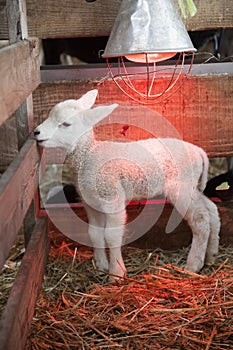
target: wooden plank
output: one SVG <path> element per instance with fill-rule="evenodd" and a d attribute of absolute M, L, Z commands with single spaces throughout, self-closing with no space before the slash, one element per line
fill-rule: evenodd
<path fill-rule="evenodd" d="M 22 145 L 23 146 L 27 139 L 29 135 L 28 121 L 27 112 L 27 104 L 26 99 L 15 112 L 14 115 L 15 115 L 16 125 L 17 135 L 18 145 L 18 149 L 21 149 Z"/>
<path fill-rule="evenodd" d="M 0 211 L 1 215 L 0 228 L 0 268 L 2 267 L 8 255 L 17 234 L 23 222 L 25 216 L 31 203 L 38 185 L 38 177 L 39 155 L 37 149 L 36 142 L 33 140 L 28 140 L 19 152 L 17 156 L 7 169 L 0 179 Z"/>
<path fill-rule="evenodd" d="M 10 44 L 12 44 L 23 39 L 23 40 L 27 38 L 28 36 L 27 24 L 26 11 L 26 0 L 6 0 L 6 8 L 8 27 L 9 36 Z"/>
<path fill-rule="evenodd" d="M 0 89 L 0 124 L 2 124 L 23 102 L 37 86 L 40 82 L 39 46 L 37 39 L 32 39 L 28 41 L 24 41 L 5 47 L 0 50 L 0 71 L 2 71 Z"/>
<path fill-rule="evenodd" d="M 0 127 L 0 148 L 1 152 L 0 161 L 0 172 L 3 173 L 6 169 L 8 165 L 12 162 L 18 151 L 23 145 L 26 141 L 28 137 L 29 133 L 33 132 L 34 126 L 34 120 L 32 100 L 32 93 L 15 112 L 12 116 L 5 121 Z"/>
<path fill-rule="evenodd" d="M 195 6 L 196 4 L 197 11 L 196 15 L 183 20 L 187 30 L 190 31 L 204 30 L 215 29 L 222 29 L 228 27 L 233 27 L 233 2 L 228 0 L 216 0 L 212 1 L 194 0 Z M 176 5 L 178 3 L 176 0 Z"/>
<path fill-rule="evenodd" d="M 63 81 L 98 80 L 106 79 L 108 75 L 107 63 L 100 63 L 96 64 L 72 65 L 41 65 L 41 83 L 47 83 Z M 193 64 L 189 73 L 189 75 L 200 76 L 198 75 L 229 74 L 233 74 L 233 67 L 232 62 L 217 63 L 210 63 L 206 64 L 202 63 Z M 139 65 L 127 62 L 129 63 L 126 64 L 128 73 L 133 74 L 141 73 L 145 73 L 145 65 Z M 170 61 L 166 61 L 169 63 L 166 65 L 159 65 L 159 71 L 156 75 L 163 74 L 159 72 L 163 72 L 166 71 L 167 67 L 171 67 L 174 62 Z M 118 65 L 113 63 L 111 67 L 113 75 L 117 75 L 119 71 Z M 183 73 L 187 74 L 188 69 L 190 68 L 188 64 L 184 65 Z"/>
<path fill-rule="evenodd" d="M 17 275 L 8 300 L 7 304 L 0 321 L 0 350 L 12 350 L 14 349 L 21 350 L 25 349 L 25 345 L 34 311 L 37 296 L 41 286 L 45 268 L 48 252 L 47 220 L 44 218 L 38 220 L 33 231 L 31 238 Z"/>
<path fill-rule="evenodd" d="M 6 168 L 12 161 L 17 154 L 18 151 L 17 138 L 16 121 L 14 115 L 13 115 L 0 126 L 0 148 L 1 152 L 0 161 L 0 171 L 2 174 Z"/>
<path fill-rule="evenodd" d="M 7 11 L 6 0 L 0 0 L 0 19 L 1 17 L 0 26 L 0 40 L 8 39 L 9 37 L 8 27 L 7 18 Z"/>
<path fill-rule="evenodd" d="M 131 243 L 134 246 L 143 249 L 153 249 L 160 248 L 166 250 L 176 250 L 185 247 L 190 246 L 192 238 L 192 233 L 190 228 L 185 220 L 182 220 L 178 226 L 170 233 L 165 233 L 166 226 L 169 218 L 173 209 L 173 208 L 170 204 L 166 204 L 161 215 L 158 220 L 155 224 L 145 235 L 141 237 L 137 240 Z M 217 205 L 221 221 L 220 238 L 220 245 L 224 246 L 233 245 L 233 201 L 226 202 L 216 203 Z M 138 215 L 134 207 L 129 210 L 129 215 L 131 220 Z M 141 225 L 141 229 L 143 229 L 143 225 L 145 225 L 146 216 L 142 216 L 142 218 L 140 217 L 139 225 Z M 149 209 L 148 214 L 151 218 L 155 210 L 155 206 L 151 206 Z"/>
<path fill-rule="evenodd" d="M 143 213 L 142 211 L 144 207 L 142 204 L 141 206 L 131 205 L 127 206 L 127 212 L 128 222 L 135 220 L 140 213 L 140 220 L 137 221 L 137 232 L 145 232 L 145 228 L 155 215 L 157 213 L 161 210 L 161 214 L 152 227 L 144 234 L 136 240 L 129 243 L 132 245 L 142 249 L 153 249 L 160 248 L 166 250 L 174 250 L 186 247 L 191 243 L 192 233 L 186 221 L 185 220 L 181 220 L 178 226 L 170 233 L 166 233 L 166 227 L 173 209 L 172 205 L 161 201 L 156 201 L 159 203 L 147 205 L 147 210 Z M 88 238 L 86 228 L 80 228 L 74 214 L 74 212 L 82 221 L 87 222 L 87 216 L 84 208 L 81 205 L 77 208 L 53 208 L 47 209 L 46 213 L 48 214 L 50 229 L 58 229 L 67 236 L 74 240 L 76 236 L 79 243 L 92 246 Z M 220 244 L 224 246 L 233 245 L 233 201 L 216 203 L 218 208 L 221 221 Z M 130 238 L 130 232 L 128 232 L 129 236 Z"/>
<path fill-rule="evenodd" d="M 168 99 L 158 104 L 148 106 L 148 109 L 159 112 L 177 131 L 181 139 L 191 142 L 204 148 L 210 157 L 233 156 L 233 125 L 232 121 L 233 109 L 233 74 L 217 74 L 215 75 L 210 75 L 190 76 L 185 79 L 181 87 Z M 85 81 L 58 82 L 42 84 L 36 89 L 33 95 L 35 119 L 37 125 L 47 118 L 49 111 L 55 103 L 71 98 L 78 98 L 90 89 L 97 88 L 99 92 L 97 100 L 97 104 L 118 102 L 117 103 L 132 103 L 115 85 L 112 81 L 107 80 L 99 81 Z M 98 135 L 99 139 L 114 138 L 121 136 L 121 126 L 108 132 L 106 131 L 107 125 L 99 131 Z M 151 114 L 150 121 L 139 115 L 143 113 L 143 106 L 138 105 L 136 112 L 142 121 L 141 128 L 146 128 L 146 123 L 150 122 L 151 128 L 155 128 L 157 119 L 155 115 Z M 139 134 L 135 134 L 131 126 L 127 132 L 127 138 L 139 138 Z M 157 84 L 165 84 L 167 79 L 158 80 Z M 51 151 L 53 160 L 55 160 L 56 151 Z M 137 114 L 131 117 L 137 117 Z M 162 136 L 170 136 L 166 134 Z"/>
<path fill-rule="evenodd" d="M 56 0 L 52 1 L 44 0 L 40 1 L 34 0 L 27 0 L 27 10 L 29 35 L 41 38 L 56 38 L 92 36 L 108 36 L 110 32 L 118 12 L 121 0 L 110 1 L 100 0 L 91 3 L 84 1 L 67 0 L 63 1 Z M 194 0 L 197 10 L 197 14 L 193 17 L 188 16 L 188 18 L 184 20 L 187 30 L 193 31 L 198 30 L 219 29 L 233 26 L 233 2 L 228 0 L 218 0 L 212 1 Z M 2 11 L 3 20 L 0 24 L 0 38 L 7 39 L 6 20 L 4 20 L 4 5 L 5 1 L 0 1 L 0 14 Z M 178 8 L 178 1 L 173 1 Z"/>
<path fill-rule="evenodd" d="M 12 44 L 27 38 L 28 34 L 27 28 L 26 11 L 26 5 L 25 0 L 6 0 L 6 9 L 8 26 L 9 38 L 9 43 Z M 27 104 L 26 99 L 18 108 L 15 112 L 14 115 L 16 122 L 17 135 L 18 143 L 18 149 L 20 149 L 26 140 L 28 136 L 28 132 L 27 109 Z"/>
<path fill-rule="evenodd" d="M 34 198 L 31 203 L 24 219 L 23 226 L 23 230 L 25 247 L 27 247 L 31 237 L 32 231 L 33 233 L 33 228 L 36 222 L 37 216 L 36 218 L 35 202 Z"/>
<path fill-rule="evenodd" d="M 27 120 L 29 133 L 33 132 L 34 128 L 34 118 L 33 105 L 33 101 L 32 94 L 30 94 L 26 100 L 27 106 Z"/>

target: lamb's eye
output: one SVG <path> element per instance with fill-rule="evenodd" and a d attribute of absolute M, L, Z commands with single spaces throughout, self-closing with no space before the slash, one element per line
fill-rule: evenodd
<path fill-rule="evenodd" d="M 70 123 L 65 122 L 61 124 L 64 126 L 67 127 L 71 125 Z"/>
<path fill-rule="evenodd" d="M 60 124 L 59 123 L 58 127 L 62 127 L 62 126 L 66 127 L 71 126 L 71 124 L 66 122 L 64 122 Z"/>

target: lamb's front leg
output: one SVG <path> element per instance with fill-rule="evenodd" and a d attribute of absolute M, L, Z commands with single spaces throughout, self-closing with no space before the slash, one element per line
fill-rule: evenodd
<path fill-rule="evenodd" d="M 124 227 L 126 215 L 126 210 L 120 212 L 112 214 L 107 214 L 106 216 L 105 239 L 106 243 L 109 248 L 110 261 L 109 268 L 110 278 L 109 276 L 110 283 L 118 279 L 118 277 L 124 277 L 126 270 L 122 256 L 121 248 L 123 241 Z"/>
<path fill-rule="evenodd" d="M 105 214 L 101 213 L 90 207 L 85 204 L 85 208 L 87 212 L 89 225 L 88 232 L 90 238 L 93 245 L 94 254 L 94 258 L 95 264 L 98 270 L 103 271 L 108 271 L 109 267 L 109 263 L 107 257 L 105 249 L 105 240 L 104 236 L 105 224 L 106 219 L 105 218 Z"/>
<path fill-rule="evenodd" d="M 109 264 L 106 253 L 105 248 L 104 232 L 104 228 L 99 227 L 95 226 L 89 225 L 89 236 L 93 245 L 94 255 L 94 261 L 97 269 L 101 271 L 108 271 L 109 269 Z"/>

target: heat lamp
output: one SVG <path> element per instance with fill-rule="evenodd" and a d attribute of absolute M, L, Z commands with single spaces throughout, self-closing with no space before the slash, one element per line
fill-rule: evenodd
<path fill-rule="evenodd" d="M 118 87 L 122 91 L 130 98 L 140 103 L 147 104 L 159 102 L 166 98 L 179 88 L 178 82 L 189 73 L 192 65 L 195 49 L 172 0 L 122 0 L 121 5 L 102 57 L 106 59 L 107 64 L 111 77 Z M 174 65 L 162 65 L 159 63 L 173 58 Z M 112 59 L 116 60 L 117 57 L 117 65 L 111 63 Z M 185 63 L 186 57 L 189 62 L 188 67 Z M 133 67 L 130 62 L 136 63 Z"/>

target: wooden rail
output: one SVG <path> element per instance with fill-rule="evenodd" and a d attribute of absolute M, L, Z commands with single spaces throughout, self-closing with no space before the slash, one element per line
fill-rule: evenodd
<path fill-rule="evenodd" d="M 182 219 L 177 227 L 170 233 L 166 233 L 166 227 L 174 206 L 162 200 L 149 200 L 144 212 L 144 204 L 137 205 L 129 204 L 127 207 L 127 212 L 128 222 L 133 221 L 140 215 L 140 220 L 137 221 L 137 238 L 134 230 L 130 233 L 135 235 L 131 237 L 130 235 L 126 237 L 126 244 L 130 243 L 130 245 L 135 246 L 141 249 L 153 249 L 160 248 L 166 250 L 176 250 L 190 245 L 192 240 L 192 232 L 186 221 Z M 87 245 L 91 245 L 88 239 L 85 228 L 83 229 L 82 225 L 78 225 L 79 220 L 75 217 L 74 212 L 81 221 L 87 222 L 87 215 L 81 203 L 76 203 L 76 206 L 72 206 L 72 210 L 68 207 L 60 205 L 60 209 L 58 206 L 54 205 L 47 206 L 46 211 L 50 220 L 49 221 L 49 225 L 52 231 L 60 230 L 62 232 L 68 237 L 76 240 Z M 216 202 L 221 220 L 220 245 L 227 246 L 233 244 L 233 201 L 226 201 L 224 202 Z M 148 223 L 152 222 L 152 218 L 156 217 L 157 213 L 161 213 L 158 219 L 154 221 L 153 226 L 148 229 L 146 233 L 139 236 L 139 232 L 145 232 L 145 227 L 148 227 Z"/>
<path fill-rule="evenodd" d="M 79 1 L 67 0 L 63 1 L 57 0 L 50 1 L 44 0 L 40 1 L 34 0 L 27 0 L 27 18 L 29 35 L 41 38 L 54 38 L 100 36 L 107 36 L 109 35 L 120 6 L 121 0 L 108 1 L 104 0 L 100 0 L 90 3 L 84 1 Z M 183 20 L 188 31 L 214 29 L 219 29 L 233 26 L 233 2 L 228 0 L 205 1 L 201 0 L 194 0 L 198 11 L 194 17 L 189 17 Z M 3 19 L 0 22 L 0 39 L 7 39 L 8 35 L 7 29 L 6 10 L 6 1 L 0 0 L 0 15 Z M 174 1 L 178 9 L 178 2 Z"/>
<path fill-rule="evenodd" d="M 40 289 L 46 263 L 48 252 L 47 223 L 46 217 L 38 220 L 35 226 L 28 246 L 17 275 L 6 306 L 0 321 L 0 350 L 24 350 L 32 317 L 34 313 L 34 309 L 38 293 Z"/>
<path fill-rule="evenodd" d="M 33 140 L 28 140 L 21 149 L 17 156 L 7 169 L 0 179 L 0 210 L 1 214 L 0 229 L 0 270 L 3 265 L 7 257 L 25 217 L 38 185 L 38 177 L 39 155 L 37 149 L 36 142 Z"/>
<path fill-rule="evenodd" d="M 0 50 L 0 72 L 2 72 L 0 80 L 0 125 L 11 115 L 12 115 L 15 111 L 24 101 L 38 85 L 40 81 L 39 66 L 39 49 L 38 40 L 34 39 L 22 41 L 6 47 Z"/>
<path fill-rule="evenodd" d="M 233 74 L 207 74 L 203 68 L 202 74 L 193 75 L 185 79 L 181 87 L 168 99 L 161 103 L 148 106 L 150 110 L 159 112 L 177 131 L 181 139 L 188 141 L 203 147 L 210 157 L 225 156 L 233 156 L 233 125 L 232 121 L 233 109 L 232 99 L 233 93 Z M 97 88 L 99 92 L 97 100 L 97 104 L 118 102 L 120 104 L 129 102 L 127 98 L 115 85 L 112 81 L 105 79 L 101 79 L 89 81 L 82 78 L 78 80 L 78 73 L 75 81 L 59 81 L 41 84 L 33 94 L 33 100 L 36 125 L 40 123 L 47 118 L 49 112 L 54 104 L 63 100 L 71 98 L 78 98 L 84 93 L 93 88 Z M 148 118 L 143 116 L 145 107 L 139 105 L 129 117 L 128 124 L 132 125 L 133 118 L 137 118 L 141 120 L 141 127 L 146 129 L 149 122 L 151 128 L 155 130 L 159 128 L 157 118 L 151 114 Z M 102 139 L 122 137 L 121 132 L 122 126 L 111 127 L 107 125 L 103 127 L 98 127 L 97 136 Z M 47 162 L 54 161 L 59 158 L 59 152 L 52 150 L 47 152 Z M 127 138 L 139 138 L 140 136 L 131 125 L 127 132 Z M 157 84 L 164 84 L 166 80 L 162 81 L 158 79 Z M 166 129 L 164 134 L 159 136 L 166 136 Z M 48 155 L 51 151 L 51 157 Z"/>

